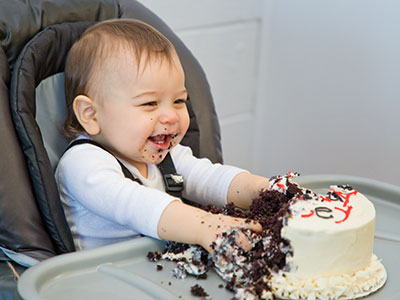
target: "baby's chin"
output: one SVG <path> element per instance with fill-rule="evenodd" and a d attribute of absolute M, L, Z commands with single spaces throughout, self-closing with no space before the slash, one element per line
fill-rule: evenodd
<path fill-rule="evenodd" d="M 156 165 L 162 162 L 169 151 L 170 150 L 162 150 L 164 151 L 159 151 L 151 153 L 152 152 L 142 152 L 142 161 L 146 163 L 147 164 L 154 164 Z"/>
<path fill-rule="evenodd" d="M 151 143 L 146 143 L 146 145 L 140 150 L 142 161 L 148 164 L 158 164 L 162 162 L 167 154 L 182 140 L 182 136 L 176 136 L 170 140 L 168 146 L 163 148 L 159 147 L 158 149 L 154 147 L 154 144 L 150 142 Z"/>

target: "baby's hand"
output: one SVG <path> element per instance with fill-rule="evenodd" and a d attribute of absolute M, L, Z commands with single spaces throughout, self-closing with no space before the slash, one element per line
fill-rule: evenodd
<path fill-rule="evenodd" d="M 245 219 L 228 216 L 227 215 L 207 213 L 202 219 L 199 234 L 200 234 L 199 238 L 200 244 L 210 253 L 214 252 L 211 245 L 215 240 L 219 234 L 233 227 L 237 227 L 242 228 L 249 229 L 256 232 L 260 232 L 262 230 L 262 226 L 258 223 L 254 221 L 249 222 Z M 246 251 L 250 250 L 252 246 L 245 235 L 241 231 L 236 240 L 237 245 Z"/>

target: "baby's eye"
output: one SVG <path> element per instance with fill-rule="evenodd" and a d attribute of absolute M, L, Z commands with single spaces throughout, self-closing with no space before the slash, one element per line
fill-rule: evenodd
<path fill-rule="evenodd" d="M 152 106 L 156 106 L 159 104 L 155 101 L 152 101 L 144 103 L 141 105 L 145 106 L 149 106 L 154 107 Z"/>
<path fill-rule="evenodd" d="M 174 101 L 175 104 L 179 104 L 187 102 L 186 101 L 186 99 L 178 99 Z"/>

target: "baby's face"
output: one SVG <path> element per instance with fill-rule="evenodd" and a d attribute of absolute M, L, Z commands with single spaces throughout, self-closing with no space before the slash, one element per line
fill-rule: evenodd
<path fill-rule="evenodd" d="M 166 59 L 156 60 L 150 59 L 145 67 L 143 67 L 144 57 L 138 72 L 136 62 L 132 55 L 121 55 L 117 57 L 112 57 L 105 65 L 105 74 L 100 86 L 101 98 L 96 107 L 96 115 L 100 128 L 100 134 L 93 138 L 100 142 L 119 157 L 129 162 L 141 170 L 145 164 L 157 164 L 161 162 L 170 149 L 181 141 L 189 126 L 189 116 L 186 106 L 187 92 L 184 85 L 184 73 L 176 53 L 170 65 Z"/>

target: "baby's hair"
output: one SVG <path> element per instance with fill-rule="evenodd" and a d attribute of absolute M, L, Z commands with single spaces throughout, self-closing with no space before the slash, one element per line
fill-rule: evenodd
<path fill-rule="evenodd" d="M 83 132 L 84 130 L 78 121 L 73 110 L 73 100 L 79 95 L 92 96 L 96 94 L 96 75 L 101 66 L 103 61 L 114 53 L 114 50 L 119 51 L 124 49 L 128 49 L 136 59 L 138 71 L 141 60 L 144 54 L 145 59 L 144 66 L 148 63 L 149 59 L 165 59 L 171 64 L 173 54 L 175 50 L 170 41 L 154 28 L 140 21 L 129 19 L 113 19 L 98 23 L 86 30 L 82 35 L 78 41 L 74 43 L 67 56 L 64 75 L 65 94 L 66 98 L 67 114 L 63 129 L 63 134 L 70 138 L 74 138 Z"/>

